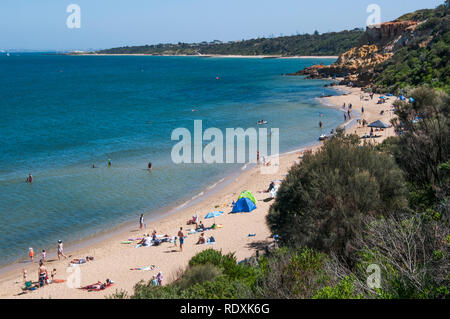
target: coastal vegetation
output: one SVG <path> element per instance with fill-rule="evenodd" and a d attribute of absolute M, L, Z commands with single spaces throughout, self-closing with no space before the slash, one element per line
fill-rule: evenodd
<path fill-rule="evenodd" d="M 450 88 L 450 67 L 449 63 L 450 41 L 450 24 L 449 9 L 450 0 L 446 1 L 434 9 L 419 10 L 402 16 L 394 21 L 382 23 L 378 26 L 369 26 L 362 36 L 358 45 L 341 54 L 337 60 L 332 65 L 314 65 L 289 75 L 307 75 L 309 79 L 342 77 L 340 84 L 366 88 L 371 91 L 384 94 L 389 93 L 400 95 L 405 89 L 425 84 L 448 92 Z"/>
<path fill-rule="evenodd" d="M 449 1 L 447 0 L 445 4 L 439 6 L 433 10 L 422 10 L 400 17 L 399 20 L 408 19 L 422 23 L 417 28 L 417 35 L 411 39 L 409 44 L 399 49 L 391 58 L 375 67 L 376 76 L 374 80 L 374 87 L 376 91 L 396 92 L 409 86 L 415 86 L 423 84 L 428 84 L 433 87 L 450 90 L 450 66 L 449 62 L 450 42 L 450 32 Z"/>
<path fill-rule="evenodd" d="M 278 236 L 277 247 L 267 250 L 266 254 L 249 258 L 238 263 L 233 253 L 225 255 L 213 249 L 204 250 L 191 259 L 187 268 L 179 273 L 175 281 L 165 286 L 153 286 L 149 283 L 141 282 L 136 285 L 132 297 L 121 291 L 111 297 L 118 298 L 298 298 L 344 299 L 376 298 L 381 299 L 404 298 L 450 298 L 450 274 L 449 181 L 449 125 L 448 121 L 449 95 L 424 85 L 409 91 L 415 102 L 397 102 L 394 126 L 401 134 L 386 140 L 378 146 L 370 144 L 359 145 L 358 137 L 340 132 L 326 142 L 319 152 L 306 154 L 300 163 L 292 167 L 281 186 L 267 217 L 267 222 L 273 234 Z M 371 281 L 378 271 L 379 282 Z"/>
<path fill-rule="evenodd" d="M 206 55 L 210 54 L 221 55 L 237 55 L 252 56 L 261 55 L 300 56 L 329 56 L 338 55 L 348 50 L 356 45 L 364 32 L 360 29 L 354 29 L 337 32 L 330 32 L 321 34 L 317 31 L 312 34 L 301 34 L 289 36 L 271 37 L 262 37 L 254 39 L 238 41 L 222 42 L 217 40 L 210 42 L 146 45 L 142 46 L 129 46 L 114 48 L 98 51 L 99 54 L 140 54 L 163 55 Z"/>
<path fill-rule="evenodd" d="M 361 144 L 358 136 L 344 134 L 340 131 L 325 142 L 321 149 L 315 153 L 306 153 L 300 163 L 293 166 L 284 180 L 266 218 L 267 224 L 275 238 L 276 246 L 261 256 L 256 256 L 238 262 L 233 254 L 224 255 L 213 249 L 204 250 L 192 258 L 187 269 L 181 271 L 172 283 L 158 288 L 142 281 L 136 285 L 133 295 L 128 296 L 123 292 L 115 293 L 114 298 L 298 298 L 347 299 L 450 298 L 450 224 L 449 213 L 450 167 L 449 154 L 450 144 L 449 109 L 450 105 L 448 56 L 450 35 L 447 2 L 433 10 L 422 10 L 402 16 L 394 22 L 409 21 L 421 23 L 412 25 L 416 31 L 406 46 L 396 50 L 390 58 L 375 66 L 375 77 L 369 80 L 374 90 L 401 93 L 412 98 L 394 103 L 396 117 L 391 121 L 398 136 L 388 138 L 378 145 Z"/>

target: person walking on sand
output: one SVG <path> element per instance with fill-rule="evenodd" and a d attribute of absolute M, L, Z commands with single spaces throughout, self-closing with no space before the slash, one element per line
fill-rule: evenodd
<path fill-rule="evenodd" d="M 46 260 L 45 261 L 46 257 L 46 251 L 44 250 L 42 250 L 41 256 L 41 260 L 45 262 Z"/>
<path fill-rule="evenodd" d="M 139 217 L 140 230 L 142 230 L 144 223 L 144 214 L 141 214 L 140 219 Z"/>
<path fill-rule="evenodd" d="M 34 252 L 33 248 L 30 247 L 29 250 L 29 256 L 32 264 L 33 262 L 34 264 Z"/>
<path fill-rule="evenodd" d="M 183 228 L 181 226 L 180 229 L 178 233 L 179 240 L 180 244 L 180 251 L 181 253 L 183 249 L 184 239 L 184 235 L 182 231 Z"/>
<path fill-rule="evenodd" d="M 59 261 L 61 256 L 65 258 L 66 260 L 67 258 L 67 257 L 63 252 L 63 245 L 62 240 L 59 240 L 58 242 L 57 253 L 58 259 Z"/>

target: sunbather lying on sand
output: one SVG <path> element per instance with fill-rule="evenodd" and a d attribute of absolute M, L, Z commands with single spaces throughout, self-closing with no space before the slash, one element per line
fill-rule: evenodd
<path fill-rule="evenodd" d="M 112 280 L 108 279 L 107 278 L 105 283 L 103 283 L 99 281 L 97 283 L 86 286 L 81 288 L 81 289 L 85 289 L 90 291 L 91 290 L 103 290 L 109 287 L 115 283 Z"/>
<path fill-rule="evenodd" d="M 86 258 L 77 259 L 73 259 L 70 263 L 71 264 L 83 264 L 87 262 L 95 260 L 94 259 L 94 257 L 88 256 L 84 257 Z"/>

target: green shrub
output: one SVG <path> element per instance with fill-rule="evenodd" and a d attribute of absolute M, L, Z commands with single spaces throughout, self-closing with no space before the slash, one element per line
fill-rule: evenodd
<path fill-rule="evenodd" d="M 335 286 L 328 286 L 321 289 L 313 296 L 313 299 L 362 299 L 363 297 L 355 292 L 354 282 L 354 278 L 351 276 L 347 276 Z"/>
<path fill-rule="evenodd" d="M 406 197 L 407 191 L 402 172 L 397 166 L 391 156 L 377 151 L 372 147 L 359 147 L 359 139 L 355 136 L 336 136 L 325 143 L 323 147 L 315 154 L 306 154 L 300 164 L 293 167 L 280 187 L 275 203 L 271 206 L 267 221 L 273 233 L 278 234 L 283 244 L 287 245 L 313 248 L 326 253 L 332 252 L 350 258 L 352 254 L 352 240 L 361 229 L 361 219 L 367 215 L 384 215 L 390 212 L 406 207 L 407 203 Z"/>

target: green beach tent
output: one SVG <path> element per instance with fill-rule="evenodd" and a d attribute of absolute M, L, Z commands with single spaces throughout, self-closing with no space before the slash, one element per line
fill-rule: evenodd
<path fill-rule="evenodd" d="M 243 190 L 245 191 L 242 191 L 238 198 L 238 200 L 242 198 L 247 198 L 251 200 L 255 205 L 256 203 L 257 202 L 255 198 L 251 192 L 247 190 Z"/>

